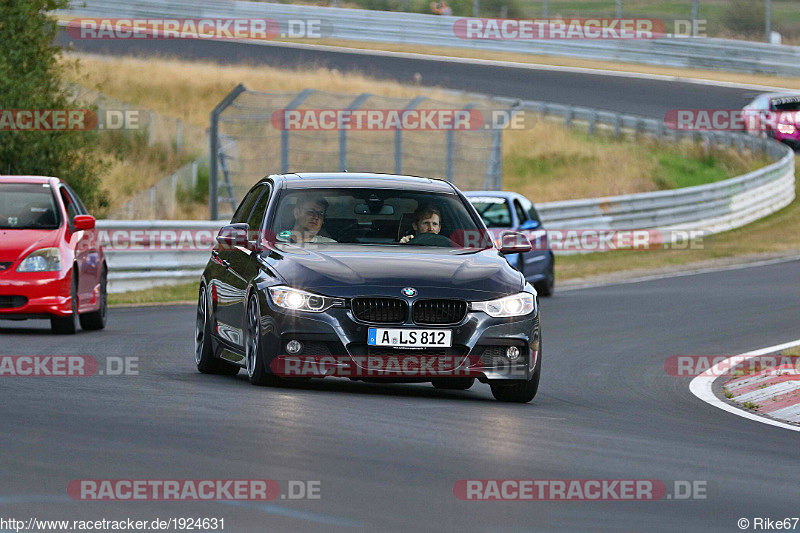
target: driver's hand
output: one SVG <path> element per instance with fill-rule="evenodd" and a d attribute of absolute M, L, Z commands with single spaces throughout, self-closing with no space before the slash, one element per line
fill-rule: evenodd
<path fill-rule="evenodd" d="M 403 244 L 407 243 L 412 239 L 414 238 L 414 235 L 409 235 L 405 236 L 400 239 L 400 243 L 404 243 Z"/>

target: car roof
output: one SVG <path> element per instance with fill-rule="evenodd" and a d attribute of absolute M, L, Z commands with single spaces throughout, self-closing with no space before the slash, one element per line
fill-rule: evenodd
<path fill-rule="evenodd" d="M 36 184 L 40 183 L 42 184 L 47 183 L 54 185 L 62 182 L 59 178 L 44 176 L 15 175 L 14 175 L 0 175 L 0 181 L 11 183 L 31 183 Z"/>
<path fill-rule="evenodd" d="M 454 192 L 453 186 L 444 180 L 414 176 L 393 174 L 336 172 L 312 172 L 308 173 L 297 173 L 274 175 L 269 177 L 277 181 L 283 181 L 286 187 L 291 189 L 300 188 L 368 188 L 372 187 L 379 188 L 392 188 L 433 192 Z"/>
<path fill-rule="evenodd" d="M 762 93 L 755 98 L 766 97 L 771 98 L 794 97 L 800 97 L 800 92 L 775 92 L 771 93 Z"/>
<path fill-rule="evenodd" d="M 503 198 L 509 200 L 521 197 L 523 196 L 515 192 L 505 191 L 487 191 L 464 191 L 464 195 L 468 197 L 494 197 Z"/>

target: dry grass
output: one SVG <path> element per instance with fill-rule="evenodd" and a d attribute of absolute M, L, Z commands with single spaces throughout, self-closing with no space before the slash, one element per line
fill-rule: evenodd
<path fill-rule="evenodd" d="M 412 98 L 420 94 L 436 99 L 452 101 L 453 97 L 443 91 L 403 85 L 397 82 L 378 80 L 359 74 L 345 74 L 333 69 L 318 68 L 306 69 L 279 69 L 266 66 L 239 65 L 222 65 L 213 62 L 189 61 L 153 57 L 149 58 L 113 57 L 84 54 L 69 54 L 79 59 L 80 73 L 71 73 L 71 81 L 95 88 L 108 95 L 136 106 L 142 106 L 201 127 L 208 127 L 210 111 L 240 82 L 253 91 L 294 93 L 310 87 L 325 91 L 349 94 L 367 92 L 390 97 Z"/>
<path fill-rule="evenodd" d="M 783 352 L 783 355 L 792 356 L 800 356 L 800 346 L 796 346 L 796 347 L 788 349 Z"/>
<path fill-rule="evenodd" d="M 591 143 L 564 126 L 553 122 L 540 122 L 531 130 L 508 132 L 504 137 L 504 189 L 518 192 L 537 201 L 552 201 L 577 198 L 584 198 L 650 191 L 657 188 L 652 178 L 657 166 L 656 162 L 632 152 L 632 142 L 610 143 Z"/>

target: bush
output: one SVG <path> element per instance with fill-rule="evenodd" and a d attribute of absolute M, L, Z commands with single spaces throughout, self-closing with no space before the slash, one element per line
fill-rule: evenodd
<path fill-rule="evenodd" d="M 746 0 L 730 0 L 730 3 L 723 13 L 722 18 L 722 24 L 732 32 L 749 36 L 763 34 L 765 30 L 766 14 L 766 5 L 764 1 Z"/>
<path fill-rule="evenodd" d="M 77 68 L 77 62 L 61 63 L 60 48 L 52 44 L 58 27 L 48 15 L 48 11 L 67 7 L 68 0 L 0 1 L 0 108 L 10 110 L 14 109 L 55 110 L 87 108 L 71 98 L 62 90 L 61 77 L 66 68 Z M 105 168 L 97 155 L 97 133 L 76 131 L 0 131 L 0 173 L 58 176 L 68 182 L 91 208 L 101 208 L 107 205 L 107 199 L 100 186 L 99 174 Z"/>

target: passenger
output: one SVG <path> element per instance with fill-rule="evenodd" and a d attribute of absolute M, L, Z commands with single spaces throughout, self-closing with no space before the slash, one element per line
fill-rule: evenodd
<path fill-rule="evenodd" d="M 297 242 L 320 243 L 333 243 L 338 241 L 331 238 L 320 235 L 319 234 L 325 219 L 327 209 L 329 204 L 322 196 L 315 197 L 305 197 L 300 199 L 294 209 L 294 215 L 295 221 L 294 226 L 291 231 L 291 242 Z"/>

